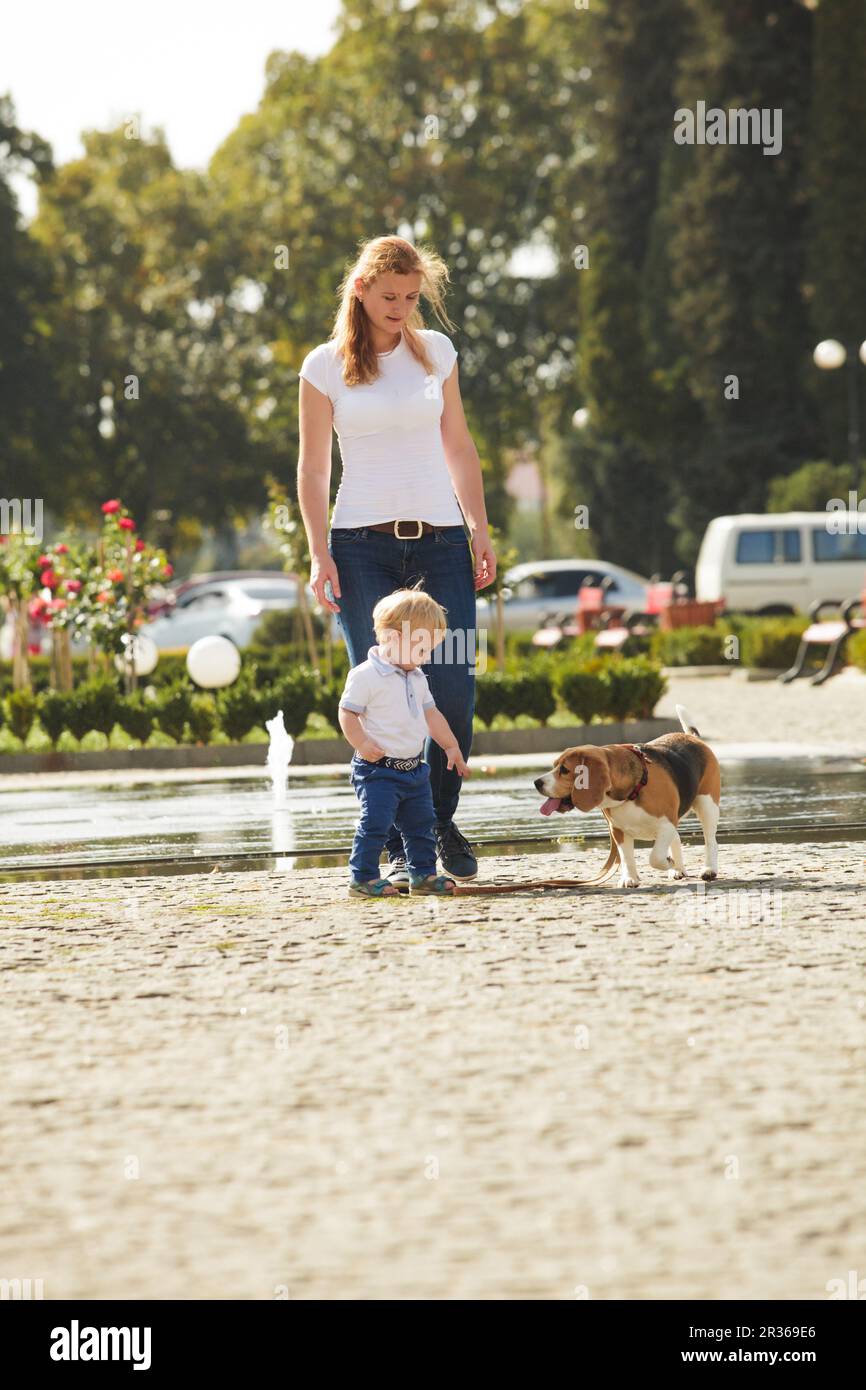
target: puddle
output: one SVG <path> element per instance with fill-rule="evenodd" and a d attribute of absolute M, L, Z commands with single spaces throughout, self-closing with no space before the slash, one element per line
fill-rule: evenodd
<path fill-rule="evenodd" d="M 322 867 L 346 863 L 357 813 L 357 803 L 344 770 L 290 778 L 286 805 L 277 810 L 265 776 L 155 785 L 50 787 L 0 791 L 0 881 L 140 873 L 209 872 L 217 861 L 226 869 Z M 848 755 L 768 757 L 732 746 L 719 752 L 723 760 L 722 842 L 756 838 L 794 843 L 807 839 L 866 839 L 866 763 Z M 601 815 L 541 817 L 532 779 L 547 760 L 534 758 L 531 765 L 466 779 L 457 822 L 481 854 L 551 852 L 561 845 L 571 856 L 584 845 L 593 861 L 608 837 Z M 687 816 L 682 825 L 683 840 L 701 837 L 697 820 Z"/>

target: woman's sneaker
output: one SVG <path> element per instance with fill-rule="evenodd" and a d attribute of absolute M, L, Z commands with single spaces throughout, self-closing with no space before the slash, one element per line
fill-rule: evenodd
<path fill-rule="evenodd" d="M 477 877 L 478 863 L 468 842 L 454 824 L 451 822 L 445 825 L 435 827 L 435 835 L 437 847 L 437 854 L 443 869 L 447 875 L 461 881 L 471 880 Z"/>
<path fill-rule="evenodd" d="M 408 894 L 410 890 L 410 878 L 405 858 L 400 857 L 391 860 L 383 875 L 388 881 L 396 886 L 401 894 Z"/>

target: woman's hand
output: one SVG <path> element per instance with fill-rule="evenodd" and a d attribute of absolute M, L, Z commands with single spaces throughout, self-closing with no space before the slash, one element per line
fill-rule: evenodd
<path fill-rule="evenodd" d="M 336 564 L 331 554 L 327 552 L 322 555 L 312 555 L 310 583 L 319 604 L 332 612 L 340 612 L 339 605 L 332 603 L 325 593 L 325 585 L 329 580 L 335 598 L 341 598 L 340 583 Z"/>
<path fill-rule="evenodd" d="M 473 532 L 471 542 L 475 566 L 475 589 L 480 590 L 492 583 L 496 576 L 497 568 L 497 563 L 489 532 L 486 527 Z"/>

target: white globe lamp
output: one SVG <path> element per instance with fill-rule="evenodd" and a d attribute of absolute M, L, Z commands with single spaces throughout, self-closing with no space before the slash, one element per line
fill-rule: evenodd
<path fill-rule="evenodd" d="M 229 686 L 237 679 L 241 668 L 241 658 L 239 650 L 231 640 L 222 636 L 208 636 L 197 640 L 189 649 L 186 662 L 188 673 L 195 684 L 206 689 L 214 689 Z"/>
<path fill-rule="evenodd" d="M 837 340 L 827 339 L 818 343 L 813 352 L 813 358 L 817 366 L 824 370 L 835 370 L 844 364 L 847 354 L 844 345 Z"/>
<path fill-rule="evenodd" d="M 125 651 L 116 655 L 114 659 L 116 668 L 122 672 L 128 667 L 130 648 L 132 655 L 132 662 L 137 676 L 145 676 L 151 674 L 156 667 L 159 657 L 159 651 L 154 640 L 145 634 L 126 634 L 121 638 Z"/>

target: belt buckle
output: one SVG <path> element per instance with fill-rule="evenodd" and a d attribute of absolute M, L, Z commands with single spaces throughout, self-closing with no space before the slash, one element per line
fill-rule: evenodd
<path fill-rule="evenodd" d="M 404 523 L 407 519 L 403 519 L 394 521 L 394 534 L 397 539 L 406 540 L 420 539 L 423 534 L 423 521 L 414 518 L 414 524 L 419 528 L 414 536 L 402 536 L 399 531 L 399 526 Z M 408 519 L 408 520 L 410 524 L 413 519 Z"/>

